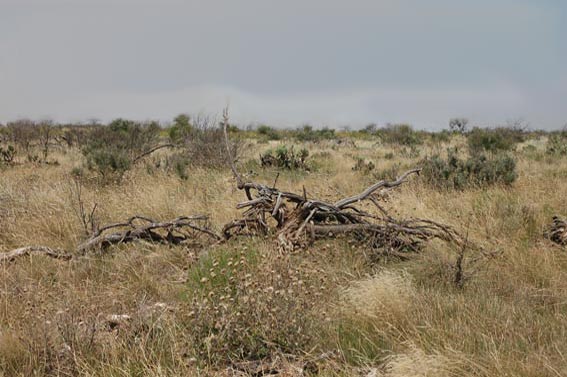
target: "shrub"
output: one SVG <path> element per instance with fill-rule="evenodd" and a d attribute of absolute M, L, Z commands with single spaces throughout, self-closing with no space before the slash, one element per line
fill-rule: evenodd
<path fill-rule="evenodd" d="M 183 135 L 182 139 L 173 140 L 177 145 L 183 149 L 182 153 L 190 165 L 208 168 L 221 168 L 227 166 L 228 161 L 226 151 L 226 147 L 223 129 L 217 125 L 213 118 L 205 116 L 200 116 L 193 119 L 191 126 Z M 238 154 L 240 143 L 237 138 L 231 137 L 231 143 L 232 155 L 236 158 Z M 234 133 L 233 128 L 229 126 L 229 132 Z"/>
<path fill-rule="evenodd" d="M 270 140 L 277 140 L 281 139 L 281 136 L 279 132 L 273 128 L 269 126 L 265 125 L 260 125 L 257 129 L 257 133 L 265 138 L 265 139 Z"/>
<path fill-rule="evenodd" d="M 438 144 L 449 142 L 451 139 L 451 134 L 448 130 L 443 130 L 439 132 L 432 132 L 430 135 L 431 141 Z"/>
<path fill-rule="evenodd" d="M 228 363 L 232 360 L 260 360 L 281 352 L 297 354 L 306 348 L 315 336 L 311 329 L 314 324 L 310 311 L 322 289 L 320 281 L 311 282 L 309 278 L 297 263 L 292 263 L 290 255 L 272 258 L 259 255 L 254 245 L 251 250 L 232 251 L 216 250 L 205 257 L 189 273 L 188 299 L 191 303 L 192 310 L 186 324 L 189 329 L 188 333 L 191 338 L 190 346 L 199 359 L 213 365 Z"/>
<path fill-rule="evenodd" d="M 385 143 L 401 145 L 406 146 L 411 146 L 423 143 L 422 142 L 422 138 L 420 134 L 413 129 L 410 125 L 404 124 L 396 124 L 394 125 L 389 125 L 379 130 L 379 134 Z"/>
<path fill-rule="evenodd" d="M 461 190 L 470 187 L 476 187 L 493 185 L 498 184 L 510 185 L 515 181 L 517 177 L 515 160 L 509 156 L 501 154 L 489 158 L 482 154 L 473 156 L 465 160 L 458 158 L 455 150 L 450 150 L 447 160 L 437 155 L 425 159 L 421 161 L 423 179 L 429 184 L 438 188 Z"/>
<path fill-rule="evenodd" d="M 335 130 L 325 127 L 319 130 L 315 130 L 312 126 L 308 125 L 304 125 L 304 126 L 300 128 L 296 131 L 294 135 L 296 140 L 304 142 L 318 142 L 322 140 L 328 140 L 336 138 Z"/>
<path fill-rule="evenodd" d="M 489 129 L 474 128 L 468 135 L 467 140 L 471 155 L 486 152 L 495 153 L 501 151 L 509 151 L 514 147 L 516 143 L 522 142 L 525 138 L 522 131 L 510 128 L 500 127 L 499 128 Z"/>
<path fill-rule="evenodd" d="M 261 167 L 274 167 L 292 170 L 301 169 L 308 170 L 307 159 L 309 153 L 307 149 L 303 148 L 297 151 L 295 150 L 294 146 L 288 147 L 285 145 L 280 145 L 274 150 L 270 149 L 260 156 Z"/>
<path fill-rule="evenodd" d="M 360 133 L 372 135 L 376 133 L 378 128 L 376 124 L 375 123 L 371 123 L 367 125 L 362 129 L 358 131 Z"/>
<path fill-rule="evenodd" d="M 546 153 L 551 155 L 562 156 L 567 156 L 567 129 L 560 132 L 551 134 L 548 139 L 546 147 Z"/>
<path fill-rule="evenodd" d="M 377 180 L 383 180 L 392 181 L 397 179 L 397 178 L 401 173 L 401 164 L 397 163 L 394 164 L 387 168 L 374 173 L 374 179 Z"/>
<path fill-rule="evenodd" d="M 190 163 L 187 157 L 182 153 L 177 153 L 170 156 L 166 159 L 166 170 L 174 172 L 179 178 L 184 180 L 188 179 L 187 168 L 189 167 Z"/>
<path fill-rule="evenodd" d="M 174 118 L 173 125 L 168 129 L 168 133 L 170 138 L 173 142 L 179 142 L 185 140 L 191 133 L 193 129 L 190 116 L 186 114 L 181 114 Z"/>
<path fill-rule="evenodd" d="M 100 125 L 93 124 L 89 125 L 77 125 L 69 124 L 62 126 L 62 134 L 63 135 L 59 136 L 60 141 L 64 142 L 67 147 L 72 147 L 76 146 L 80 148 L 84 147 L 88 140 L 90 132 Z"/>
<path fill-rule="evenodd" d="M 358 157 L 357 157 L 355 161 L 355 164 L 352 169 L 354 171 L 359 171 L 365 174 L 367 174 L 374 170 L 375 166 L 375 164 L 371 161 L 367 161 L 362 158 Z"/>
<path fill-rule="evenodd" d="M 7 124 L 8 131 L 11 139 L 16 145 L 19 149 L 28 153 L 34 142 L 37 142 L 39 133 L 39 126 L 33 121 L 25 119 L 21 119 Z"/>
<path fill-rule="evenodd" d="M 449 121 L 449 128 L 451 132 L 459 133 L 463 134 L 467 132 L 468 119 L 464 118 L 454 118 Z"/>
<path fill-rule="evenodd" d="M 86 159 L 88 168 L 97 172 L 104 178 L 121 178 L 124 173 L 130 168 L 137 158 L 156 145 L 158 138 L 160 129 L 158 124 L 153 122 L 144 124 L 122 119 L 117 119 L 105 127 L 103 126 L 97 128 L 90 134 L 86 145 L 82 148 L 82 152 Z"/>
<path fill-rule="evenodd" d="M 16 150 L 15 149 L 12 145 L 8 145 L 5 149 L 1 147 L 0 148 L 0 157 L 4 163 L 8 164 L 12 163 L 14 159 L 16 154 Z"/>

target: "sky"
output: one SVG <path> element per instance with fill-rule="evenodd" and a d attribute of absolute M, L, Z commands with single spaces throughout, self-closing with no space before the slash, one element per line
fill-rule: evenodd
<path fill-rule="evenodd" d="M 558 129 L 567 123 L 567 0 L 288 0 L 284 1 L 262 0 L 0 0 L 0 123 L 20 118 L 49 119 L 60 122 L 96 120 L 105 121 L 120 117 L 142 120 L 169 120 L 180 113 L 217 115 L 228 104 L 232 120 L 241 124 L 264 123 L 282 128 L 308 123 L 320 126 L 359 128 L 367 124 L 408 123 L 423 129 L 445 129 L 451 117 L 467 117 L 472 125 L 493 126 L 520 119 L 536 129 Z"/>

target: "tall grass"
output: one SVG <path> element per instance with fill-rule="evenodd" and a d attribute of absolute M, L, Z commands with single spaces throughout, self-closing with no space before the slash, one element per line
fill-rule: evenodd
<path fill-rule="evenodd" d="M 366 249 L 341 239 L 321 241 L 298 253 L 281 255 L 271 239 L 239 239 L 205 249 L 133 243 L 65 262 L 33 257 L 0 266 L 0 376 L 82 375 L 97 376 L 145 376 L 218 375 L 247 362 L 301 368 L 320 375 L 355 375 L 363 373 L 390 376 L 567 376 L 567 253 L 543 238 L 542 233 L 553 214 L 567 214 L 567 159 L 535 160 L 519 152 L 511 152 L 516 160 L 517 178 L 511 186 L 467 187 L 458 191 L 440 191 L 417 178 L 385 198 L 384 204 L 407 216 L 423 217 L 454 225 L 485 248 L 499 253 L 492 261 L 464 265 L 469 277 L 461 289 L 451 282 L 457 252 L 439 243 L 428 243 L 422 253 L 409 261 L 368 260 Z M 97 221 L 102 224 L 126 219 L 135 213 L 165 220 L 187 214 L 208 213 L 217 228 L 239 215 L 234 205 L 245 198 L 234 186 L 229 169 L 191 168 L 183 181 L 163 170 L 149 169 L 155 161 L 149 160 L 132 168 L 118 184 L 99 186 L 96 181 L 83 180 L 82 200 L 89 206 L 97 203 Z M 51 153 L 60 165 L 40 165 L 21 161 L 0 171 L 0 251 L 31 244 L 41 244 L 71 250 L 85 235 L 76 211 L 70 171 L 82 163 L 80 151 L 70 148 Z M 308 145 L 312 155 L 324 161 L 325 168 L 299 176 L 282 172 L 276 184 L 284 190 L 300 191 L 305 186 L 308 196 L 330 201 L 361 191 L 373 178 L 351 169 L 358 158 L 372 161 L 380 172 L 396 164 L 414 165 L 420 157 L 398 156 L 391 145 L 377 146 L 374 140 L 357 140 L 356 145 L 338 148 L 323 142 Z M 259 168 L 245 173 L 271 185 L 275 174 Z M 240 161 L 255 158 L 265 146 L 251 143 Z M 465 146 L 466 140 L 457 134 L 444 144 Z M 118 324 L 109 323 L 108 316 L 127 315 L 130 319 Z M 430 154 L 436 146 L 423 145 L 423 154 Z M 546 145 L 534 145 L 541 154 Z"/>

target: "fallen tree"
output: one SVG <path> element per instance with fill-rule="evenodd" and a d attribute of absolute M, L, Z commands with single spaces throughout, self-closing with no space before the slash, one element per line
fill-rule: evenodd
<path fill-rule="evenodd" d="M 379 203 L 376 194 L 396 188 L 405 182 L 411 175 L 419 174 L 420 169 L 409 170 L 394 181 L 381 180 L 357 195 L 341 199 L 333 203 L 307 197 L 305 189 L 302 194 L 283 191 L 263 184 L 252 182 L 245 182 L 237 170 L 232 156 L 228 134 L 228 115 L 226 109 L 222 117 L 228 158 L 238 189 L 244 190 L 247 200 L 238 204 L 237 209 L 245 209 L 243 217 L 226 224 L 223 229 L 223 238 L 228 239 L 238 234 L 266 234 L 272 231 L 276 232 L 279 245 L 283 250 L 292 250 L 316 239 L 346 235 L 354 238 L 386 253 L 401 256 L 408 252 L 416 252 L 423 241 L 435 238 L 461 245 L 465 243 L 465 239 L 450 227 L 427 219 L 396 219 Z M 371 212 L 365 203 L 369 203 L 376 209 Z"/>
<path fill-rule="evenodd" d="M 53 258 L 65 260 L 70 260 L 76 255 L 83 255 L 92 251 L 103 250 L 111 246 L 141 240 L 157 243 L 177 245 L 182 244 L 205 242 L 205 239 L 217 241 L 223 239 L 209 228 L 208 216 L 201 215 L 195 216 L 183 216 L 170 221 L 156 221 L 150 218 L 137 215 L 124 222 L 111 224 L 95 229 L 91 236 L 77 247 L 77 254 L 44 246 L 28 246 L 19 248 L 0 254 L 0 263 L 11 262 L 21 257 L 32 255 L 42 255 Z"/>

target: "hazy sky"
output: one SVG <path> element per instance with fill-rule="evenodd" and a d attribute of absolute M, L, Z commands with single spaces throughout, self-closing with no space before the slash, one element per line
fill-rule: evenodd
<path fill-rule="evenodd" d="M 335 127 L 345 125 L 356 127 L 371 122 L 408 122 L 423 128 L 444 128 L 451 117 L 465 116 L 475 124 L 492 125 L 523 117 L 535 128 L 559 128 L 567 122 L 567 1 L 559 0 L 300 0 L 151 1 L 147 0 L 0 0 L 0 123 L 22 117 L 75 121 L 97 118 L 104 121 L 117 117 L 167 120 L 182 112 L 218 114 L 228 101 L 233 119 L 241 123 L 264 122 L 282 127 L 307 122 Z"/>

